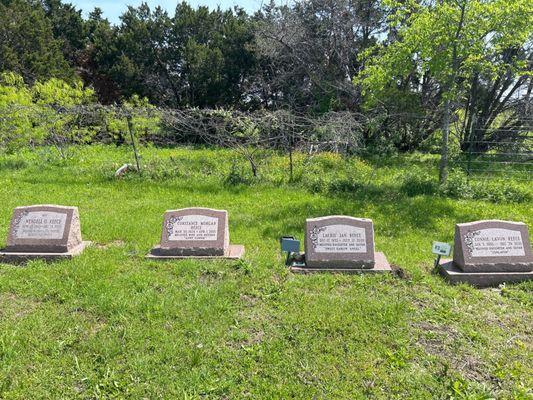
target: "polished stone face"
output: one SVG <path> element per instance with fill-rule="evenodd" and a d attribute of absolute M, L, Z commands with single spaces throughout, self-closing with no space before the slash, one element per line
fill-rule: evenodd
<path fill-rule="evenodd" d="M 454 254 L 454 264 L 464 271 L 473 272 L 525 272 L 533 270 L 533 259 L 527 225 L 517 222 L 491 220 L 459 224 L 456 227 Z"/>
<path fill-rule="evenodd" d="M 188 208 L 184 209 L 167 211 L 164 217 L 160 247 L 161 254 L 170 255 L 202 255 L 206 256 L 217 255 L 224 255 L 228 248 L 229 244 L 229 237 L 228 218 L 227 211 L 204 208 Z"/>
<path fill-rule="evenodd" d="M 306 251 L 306 266 L 313 268 L 372 268 L 374 264 L 374 248 L 373 225 L 371 220 L 344 216 L 330 216 L 306 220 L 305 245 Z"/>
<path fill-rule="evenodd" d="M 168 241 L 216 241 L 218 237 L 218 232 L 219 218 L 196 214 L 194 215 L 186 215 L 172 218 L 172 217 L 167 220 L 166 230 Z"/>
<path fill-rule="evenodd" d="M 65 231 L 67 217 L 67 213 L 44 211 L 33 211 L 22 214 L 21 218 L 15 228 L 14 235 L 15 239 L 47 239 L 58 240 L 62 239 Z"/>
<path fill-rule="evenodd" d="M 70 207 L 51 205 L 34 205 L 36 206 L 18 207 L 14 210 L 8 237 L 6 250 L 16 252 L 45 252 L 56 253 L 67 252 L 82 244 L 79 217 L 78 211 L 76 207 Z"/>

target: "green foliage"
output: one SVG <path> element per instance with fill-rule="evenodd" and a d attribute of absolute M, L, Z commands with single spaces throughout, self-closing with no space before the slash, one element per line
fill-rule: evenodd
<path fill-rule="evenodd" d="M 502 181 L 478 180 L 469 180 L 465 172 L 459 170 L 455 170 L 450 173 L 448 181 L 441 187 L 442 194 L 449 197 L 459 199 L 473 199 L 484 200 L 494 202 L 528 202 L 532 200 L 532 194 L 515 183 L 506 180 Z"/>
<path fill-rule="evenodd" d="M 402 185 L 400 190 L 409 196 L 426 195 L 435 195 L 438 190 L 438 184 L 435 178 L 431 172 L 426 169 L 414 169 L 409 171 L 404 175 Z"/>
<path fill-rule="evenodd" d="M 236 160 L 232 162 L 230 170 L 225 179 L 225 183 L 232 186 L 243 185 L 247 185 L 251 184 L 254 180 L 253 176 L 247 168 L 243 168 L 245 167 Z"/>
<path fill-rule="evenodd" d="M 114 81 L 123 97 L 137 95 L 150 98 L 157 105 L 214 107 L 223 105 L 227 106 L 239 104 L 241 99 L 241 83 L 253 64 L 253 55 L 246 45 L 252 41 L 251 25 L 248 16 L 241 10 L 210 10 L 204 6 L 194 9 L 186 3 L 181 3 L 176 6 L 175 15 L 171 17 L 159 8 L 152 10 L 145 3 L 137 8 L 131 7 L 122 15 L 122 22 L 119 28 L 112 29 L 96 15 L 89 23 L 94 31 L 90 56 L 95 62 L 90 67 L 98 77 Z"/>
<path fill-rule="evenodd" d="M 42 8 L 34 3 L 24 0 L 12 0 L 10 1 L 0 1 L 0 50 L 0 72 L 12 71 L 20 75 L 28 82 L 33 82 L 37 80 L 44 80 L 54 77 L 62 79 L 72 80 L 74 76 L 74 71 L 65 59 L 62 53 L 62 42 L 54 37 L 53 26 Z"/>
<path fill-rule="evenodd" d="M 0 139 L 0 146 L 11 152 L 23 146 L 41 144 L 45 142 L 54 144 L 64 157 L 64 144 L 77 142 L 81 143 L 86 142 L 98 131 L 95 127 L 87 125 L 79 119 L 84 117 L 66 111 L 71 107 L 91 104 L 95 99 L 94 91 L 84 87 L 80 81 L 70 84 L 58 79 L 53 78 L 43 82 L 39 81 L 28 87 L 21 76 L 11 73 L 5 73 L 0 76 Z"/>
<path fill-rule="evenodd" d="M 371 166 L 362 160 L 355 158 L 344 158 L 338 154 L 328 153 L 323 153 L 306 162 L 301 180 L 302 185 L 312 192 L 333 194 L 338 193 L 355 193 L 369 190 L 372 183 L 373 170 Z"/>
<path fill-rule="evenodd" d="M 129 136 L 128 117 L 131 121 L 131 127 L 136 138 L 141 139 L 149 135 L 157 135 L 160 131 L 160 112 L 152 105 L 147 101 L 149 100 L 135 95 L 124 103 L 122 107 L 118 108 L 108 108 L 103 111 L 103 123 L 106 127 L 106 131 L 117 141 L 121 143 L 131 140 Z"/>
<path fill-rule="evenodd" d="M 402 137 L 411 149 L 424 142 L 447 118 L 460 119 L 461 127 L 456 134 L 463 151 L 471 138 L 477 142 L 515 140 L 518 135 L 516 128 L 527 115 L 523 107 L 527 108 L 528 96 L 520 96 L 520 90 L 527 91 L 527 82 L 531 73 L 531 66 L 528 60 L 531 56 L 530 40 L 533 34 L 533 17 L 530 0 L 469 0 L 428 2 L 387 0 L 390 11 L 388 23 L 391 33 L 387 40 L 360 54 L 360 59 L 364 66 L 354 80 L 364 95 L 364 105 L 367 112 L 377 107 L 382 113 L 397 112 L 399 116 L 392 115 L 389 127 L 399 127 L 399 132 L 406 127 L 416 127 L 412 131 L 403 133 Z M 495 122 L 502 113 L 511 114 L 501 132 L 494 133 L 490 130 L 499 125 Z M 404 124 L 394 124 L 404 114 L 415 114 L 411 119 L 406 115 Z M 487 151 L 487 144 L 475 144 L 477 151 Z"/>
<path fill-rule="evenodd" d="M 60 42 L 62 52 L 65 58 L 72 65 L 76 65 L 79 59 L 83 57 L 83 52 L 87 44 L 87 36 L 85 22 L 83 19 L 81 10 L 77 10 L 74 5 L 67 3 L 63 3 L 62 0 L 41 0 L 42 7 L 52 27 L 54 38 Z"/>
<path fill-rule="evenodd" d="M 442 187 L 442 193 L 447 196 L 454 198 L 462 198 L 469 199 L 474 198 L 474 192 L 473 188 L 470 184 L 467 176 L 462 170 L 456 170 L 451 172 L 447 181 Z"/>
<path fill-rule="evenodd" d="M 25 86 L 22 76 L 12 73 L 2 73 L 0 77 L 0 145 L 10 151 L 20 147 L 25 146 L 34 141 L 41 142 L 45 134 L 44 130 L 39 129 L 34 126 L 34 121 L 37 121 L 31 90 Z"/>
<path fill-rule="evenodd" d="M 136 141 L 150 135 L 157 135 L 160 130 L 160 112 L 145 99 L 135 95 L 120 107 L 99 107 L 95 102 L 95 92 L 89 88 L 85 88 L 80 81 L 70 84 L 54 78 L 42 82 L 38 81 L 32 86 L 25 85 L 22 77 L 12 73 L 3 73 L 0 81 L 0 146 L 9 151 L 13 151 L 29 145 L 53 144 L 63 158 L 67 157 L 68 146 L 72 144 L 88 143 L 98 135 L 113 139 L 117 143 L 127 143 L 133 146 L 132 137 Z"/>
<path fill-rule="evenodd" d="M 365 92 L 370 103 L 377 101 L 392 84 L 403 79 L 414 72 L 421 75 L 428 74 L 445 88 L 444 98 L 457 99 L 458 94 L 468 89 L 469 79 L 474 73 L 486 73 L 490 76 L 495 76 L 504 71 L 518 76 L 527 72 L 527 63 L 513 61 L 494 63 L 494 54 L 513 47 L 522 47 L 530 38 L 532 33 L 533 17 L 529 11 L 531 5 L 529 0 L 516 0 L 512 1 L 496 0 L 485 1 L 469 0 L 467 1 L 446 1 L 433 3 L 426 6 L 414 1 L 400 2 L 390 1 L 390 6 L 396 11 L 392 16 L 392 25 L 398 28 L 399 40 L 386 46 L 380 46 L 367 52 L 370 59 L 361 75 L 356 81 L 362 83 Z"/>

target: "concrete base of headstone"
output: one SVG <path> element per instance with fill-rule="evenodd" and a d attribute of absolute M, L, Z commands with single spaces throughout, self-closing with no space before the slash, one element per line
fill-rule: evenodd
<path fill-rule="evenodd" d="M 374 268 L 341 268 L 343 267 L 328 268 L 292 266 L 289 267 L 292 272 L 297 273 L 301 273 L 305 274 L 310 273 L 321 273 L 325 272 L 330 273 L 343 273 L 352 274 L 375 273 L 388 273 L 392 272 L 391 267 L 384 253 L 382 252 L 375 252 L 374 255 L 375 260 L 375 264 Z"/>
<path fill-rule="evenodd" d="M 80 255 L 86 247 L 90 246 L 92 242 L 88 241 L 83 241 L 80 245 L 67 252 L 56 253 L 38 252 L 20 252 L 0 250 L 0 263 L 15 264 L 22 264 L 32 260 L 37 260 L 52 261 L 64 259 L 70 259 Z"/>
<path fill-rule="evenodd" d="M 454 284 L 463 283 L 467 283 L 477 287 L 486 287 L 497 286 L 503 283 L 516 283 L 533 279 L 533 271 L 525 272 L 465 272 L 456 266 L 451 259 L 441 259 L 438 268 L 439 273 L 449 281 Z"/>
<path fill-rule="evenodd" d="M 159 260 L 193 259 L 218 259 L 237 260 L 242 258 L 244 254 L 245 250 L 244 245 L 229 245 L 228 248 L 223 255 L 167 255 L 166 252 L 162 251 L 159 245 L 156 245 L 145 258 Z"/>

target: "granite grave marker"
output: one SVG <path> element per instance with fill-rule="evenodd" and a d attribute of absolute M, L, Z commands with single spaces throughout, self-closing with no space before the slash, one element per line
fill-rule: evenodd
<path fill-rule="evenodd" d="M 81 235 L 79 214 L 77 207 L 72 207 L 53 205 L 34 205 L 32 206 L 18 207 L 14 209 L 9 231 L 6 248 L 0 252 L 0 260 L 6 262 L 21 262 L 37 258 L 51 260 L 59 258 L 68 258 L 80 254 L 89 242 L 83 242 Z"/>
<path fill-rule="evenodd" d="M 311 271 L 316 270 L 333 270 L 341 272 L 384 272 L 392 270 L 384 254 L 375 252 L 373 222 L 369 219 L 346 216 L 327 216 L 306 220 L 305 239 L 305 270 Z"/>
<path fill-rule="evenodd" d="M 485 220 L 466 223 L 457 224 L 455 230 L 455 238 L 453 260 L 442 260 L 439 266 L 440 272 L 452 282 L 467 282 L 477 286 L 489 286 L 507 282 L 515 282 L 530 279 L 533 275 L 533 258 L 527 225 L 521 222 L 515 222 L 496 220 Z"/>
<path fill-rule="evenodd" d="M 244 252 L 244 247 L 240 245 L 231 245 L 229 239 L 228 213 L 224 210 L 217 210 L 206 208 L 187 208 L 183 209 L 167 211 L 164 216 L 160 245 L 155 246 L 147 257 L 159 259 L 196 257 L 201 258 L 241 258 Z"/>

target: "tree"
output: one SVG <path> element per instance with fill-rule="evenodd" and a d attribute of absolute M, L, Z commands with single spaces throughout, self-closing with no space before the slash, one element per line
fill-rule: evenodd
<path fill-rule="evenodd" d="M 103 23 L 95 13 L 89 21 L 89 30 L 93 30 L 87 64 L 93 67 L 93 76 L 108 76 L 117 86 L 123 98 L 128 98 L 135 94 L 149 98 L 153 104 L 176 107 L 185 106 L 196 106 L 207 107 L 240 105 L 243 99 L 243 84 L 254 61 L 253 53 L 246 47 L 253 39 L 249 18 L 245 12 L 239 9 L 223 11 L 219 9 L 210 11 L 207 7 L 192 8 L 185 2 L 176 7 L 175 15 L 171 17 L 159 7 L 152 11 L 145 3 L 138 7 L 131 7 L 122 15 L 120 26 L 113 29 Z"/>
<path fill-rule="evenodd" d="M 41 6 L 44 10 L 46 17 L 51 23 L 53 35 L 55 39 L 61 41 L 61 49 L 65 58 L 69 62 L 71 66 L 77 66 L 80 55 L 85 48 L 87 40 L 85 29 L 85 22 L 82 17 L 81 11 L 76 9 L 72 4 L 66 4 L 59 0 L 40 0 Z"/>
<path fill-rule="evenodd" d="M 384 15 L 380 0 L 311 0 L 294 2 L 291 6 L 284 5 L 278 6 L 273 1 L 265 6 L 257 16 L 256 45 L 259 59 L 257 73 L 251 89 L 264 104 L 276 107 L 288 106 L 294 109 L 310 110 L 322 112 L 334 109 L 346 109 L 357 110 L 360 104 L 360 94 L 352 84 L 351 80 L 361 66 L 358 60 L 358 53 L 375 43 L 377 36 L 384 30 Z"/>
<path fill-rule="evenodd" d="M 442 153 L 440 171 L 440 181 L 445 182 L 447 174 L 448 145 L 451 119 L 459 109 L 471 109 L 470 105 L 478 91 L 477 84 L 483 79 L 497 82 L 503 78 L 511 85 L 522 85 L 532 71 L 522 53 L 529 51 L 527 47 L 531 40 L 533 21 L 529 0 L 444 0 L 426 4 L 413 1 L 401 2 L 388 1 L 389 6 L 396 11 L 392 14 L 391 25 L 396 28 L 397 41 L 382 43 L 372 50 L 364 70 L 354 81 L 362 86 L 368 103 L 375 104 L 385 95 L 389 93 L 389 88 L 403 86 L 404 90 L 417 93 L 427 89 L 423 86 L 435 85 L 437 93 L 435 98 L 442 115 Z M 493 111 L 492 116 L 505 109 L 505 102 L 510 100 L 501 89 L 503 85 L 495 84 L 500 88 L 498 96 L 492 99 L 498 105 Z"/>
<path fill-rule="evenodd" d="M 85 24 L 85 31 L 87 38 L 87 44 L 85 49 L 80 55 L 78 59 L 78 72 L 83 80 L 94 88 L 98 96 L 99 101 L 104 104 L 112 104 L 118 102 L 121 94 L 119 84 L 114 80 L 111 72 L 119 53 L 117 45 L 117 33 L 108 20 L 103 18 L 101 9 L 95 8 L 89 15 L 89 17 Z"/>
<path fill-rule="evenodd" d="M 25 84 L 22 76 L 12 73 L 2 73 L 0 77 L 0 146 L 10 151 L 32 144 L 36 145 L 47 143 L 54 145 L 62 157 L 66 156 L 65 150 L 70 143 L 88 141 L 99 129 L 98 124 L 86 123 L 84 113 L 74 108 L 80 106 L 86 106 L 93 103 L 95 99 L 94 92 L 90 89 L 84 88 L 82 82 L 78 81 L 73 84 L 54 78 L 46 81 L 39 81 L 31 86 Z"/>
<path fill-rule="evenodd" d="M 84 112 L 74 109 L 79 106 L 86 106 L 92 104 L 95 99 L 94 91 L 88 88 L 84 88 L 83 83 L 79 80 L 72 84 L 55 78 L 42 82 L 36 82 L 31 89 L 33 103 L 36 107 L 36 118 L 34 125 L 45 132 L 45 140 L 56 148 L 62 158 L 66 158 L 68 146 L 73 143 L 83 143 L 89 141 L 99 128 L 84 122 Z"/>
<path fill-rule="evenodd" d="M 35 110 L 33 106 L 31 90 L 24 84 L 22 76 L 12 73 L 0 73 L 0 147 L 12 151 L 29 144 L 33 141 L 39 142 L 44 138 L 45 132 L 41 130 L 35 130 L 34 122 L 35 120 Z"/>
<path fill-rule="evenodd" d="M 12 71 L 22 76 L 26 82 L 34 82 L 39 79 L 46 79 L 55 77 L 72 81 L 74 77 L 74 71 L 65 59 L 61 50 L 62 42 L 54 37 L 53 28 L 42 7 L 23 0 L 0 0 L 0 71 Z"/>

